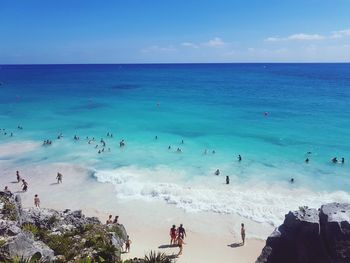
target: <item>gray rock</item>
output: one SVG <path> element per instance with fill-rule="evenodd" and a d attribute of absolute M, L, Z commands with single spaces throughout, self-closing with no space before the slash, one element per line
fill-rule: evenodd
<path fill-rule="evenodd" d="M 4 256 L 4 254 L 8 258 L 15 256 L 21 257 L 26 260 L 31 258 L 31 257 L 35 256 L 40 258 L 46 262 L 48 262 L 52 260 L 54 256 L 54 252 L 46 245 L 40 241 L 34 241 L 33 234 L 26 232 L 22 232 L 17 235 L 9 239 L 6 244 L 0 247 L 0 255 Z"/>
<path fill-rule="evenodd" d="M 288 213 L 285 218 L 284 223 L 275 230 L 267 239 L 266 244 L 256 262 L 257 263 L 344 263 L 350 263 L 350 204 L 343 204 L 333 203 L 322 206 L 319 210 L 306 208 L 298 211 Z"/>

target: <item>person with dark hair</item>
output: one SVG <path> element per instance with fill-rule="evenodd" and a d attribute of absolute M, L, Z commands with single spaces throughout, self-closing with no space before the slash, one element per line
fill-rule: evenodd
<path fill-rule="evenodd" d="M 246 244 L 245 243 L 245 230 L 243 222 L 241 225 L 241 231 L 242 245 Z"/>
<path fill-rule="evenodd" d="M 40 200 L 37 194 L 35 194 L 34 199 L 34 203 L 35 207 L 40 208 Z"/>
<path fill-rule="evenodd" d="M 229 176 L 226 176 L 226 184 L 229 184 L 230 182 Z"/>
<path fill-rule="evenodd" d="M 176 243 L 176 236 L 177 238 L 176 231 L 176 227 L 174 224 L 170 230 L 170 235 L 171 239 L 170 241 L 170 245 L 175 245 Z"/>

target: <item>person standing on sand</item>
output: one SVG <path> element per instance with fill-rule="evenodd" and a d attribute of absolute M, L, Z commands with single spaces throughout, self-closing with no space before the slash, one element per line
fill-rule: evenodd
<path fill-rule="evenodd" d="M 170 235 L 171 239 L 170 241 L 170 245 L 175 245 L 176 243 L 176 227 L 174 224 L 170 230 Z"/>
<path fill-rule="evenodd" d="M 18 184 L 21 180 L 21 176 L 19 175 L 19 171 L 16 171 L 16 176 Z"/>
<path fill-rule="evenodd" d="M 113 223 L 114 224 L 120 224 L 118 222 L 119 216 L 115 216 Z"/>
<path fill-rule="evenodd" d="M 58 184 L 62 183 L 63 175 L 62 174 L 58 172 L 56 177 L 57 181 L 57 185 Z"/>
<path fill-rule="evenodd" d="M 241 225 L 241 231 L 242 245 L 246 244 L 245 243 L 245 230 L 243 222 Z"/>
<path fill-rule="evenodd" d="M 126 253 L 130 252 L 130 246 L 132 242 L 131 241 L 128 235 L 127 238 L 127 239 L 125 243 L 125 251 Z"/>
<path fill-rule="evenodd" d="M 184 228 L 183 229 L 183 224 L 180 224 L 179 228 L 177 230 L 178 237 L 181 237 L 179 238 L 184 239 L 185 236 L 186 238 L 186 232 Z"/>
<path fill-rule="evenodd" d="M 37 194 L 35 194 L 34 199 L 34 203 L 35 207 L 40 208 L 40 200 Z"/>
<path fill-rule="evenodd" d="M 178 257 L 180 255 L 182 255 L 183 247 L 183 245 L 186 243 L 182 240 L 184 239 L 180 236 L 177 238 L 177 242 L 179 247 Z"/>
<path fill-rule="evenodd" d="M 23 178 L 22 180 L 22 191 L 26 192 L 28 188 L 28 184 Z"/>

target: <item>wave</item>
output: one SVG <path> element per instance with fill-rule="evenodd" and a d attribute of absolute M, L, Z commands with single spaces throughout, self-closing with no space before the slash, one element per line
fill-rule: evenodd
<path fill-rule="evenodd" d="M 310 207 L 320 207 L 322 204 L 330 202 L 350 202 L 350 194 L 343 191 L 322 191 L 318 192 L 303 188 L 298 188 L 286 183 L 266 183 L 253 180 L 242 182 L 234 177 L 229 186 L 224 183 L 224 177 L 220 176 L 201 176 L 189 178 L 183 170 L 176 171 L 166 166 L 158 166 L 154 168 L 142 168 L 135 166 L 128 166 L 110 170 L 103 170 L 97 171 L 92 175 L 100 182 L 107 183 L 111 183 L 115 186 L 117 197 L 121 199 L 135 199 L 150 200 L 154 199 L 161 200 L 189 211 L 205 211 L 229 214 L 234 213 L 257 222 L 270 224 L 276 226 L 282 223 L 285 215 L 289 210 L 296 210 L 300 206 L 306 205 Z"/>

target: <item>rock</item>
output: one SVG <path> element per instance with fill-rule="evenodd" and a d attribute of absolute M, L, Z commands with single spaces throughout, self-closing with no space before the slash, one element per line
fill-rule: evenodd
<path fill-rule="evenodd" d="M 0 220 L 0 236 L 14 236 L 20 233 L 21 232 L 21 228 L 18 225 L 16 221 L 2 220 Z"/>
<path fill-rule="evenodd" d="M 304 208 L 298 211 L 288 213 L 285 217 L 284 223 L 275 230 L 267 239 L 266 244 L 256 262 L 257 263 L 327 263 L 350 263 L 350 204 L 339 204 L 333 203 L 322 206 L 320 210 Z"/>
<path fill-rule="evenodd" d="M 22 232 L 8 240 L 6 244 L 0 247 L 0 255 L 7 255 L 9 259 L 14 256 L 17 256 L 26 260 L 34 256 L 43 260 L 46 262 L 53 260 L 54 255 L 54 251 L 42 242 L 40 241 L 34 241 L 34 237 L 33 234 L 26 232 Z M 3 256 L 0 256 L 0 260 L 1 258 Z"/>

